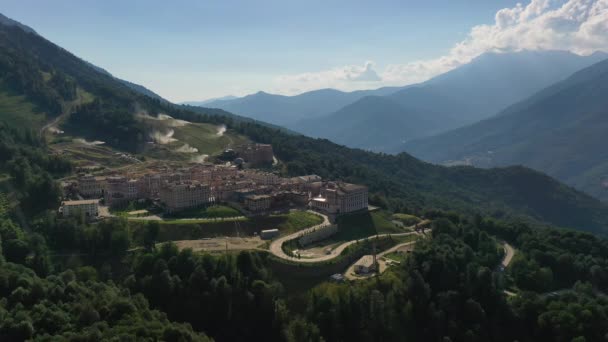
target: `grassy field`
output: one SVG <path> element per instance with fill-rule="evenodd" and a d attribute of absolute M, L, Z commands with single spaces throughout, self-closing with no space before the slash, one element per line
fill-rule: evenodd
<path fill-rule="evenodd" d="M 159 221 L 160 225 L 159 242 L 182 240 L 192 240 L 204 238 L 224 236 L 251 236 L 254 234 L 266 229 L 278 229 L 282 234 L 286 234 L 309 227 L 322 222 L 322 218 L 316 215 L 305 212 L 292 212 L 288 214 L 276 215 L 263 217 L 220 220 L 205 219 L 195 220 L 181 220 Z M 133 235 L 133 238 L 136 244 L 141 244 L 143 240 L 143 228 L 146 222 L 138 220 L 129 221 Z"/>
<path fill-rule="evenodd" d="M 405 226 L 411 226 L 421 221 L 421 219 L 416 216 L 407 214 L 399 213 L 397 213 L 392 215 L 392 219 L 400 222 Z"/>
<path fill-rule="evenodd" d="M 37 107 L 27 100 L 24 96 L 15 94 L 5 87 L 6 86 L 0 82 L 0 120 L 12 128 L 19 129 L 26 127 L 30 127 L 33 129 L 40 129 L 45 123 L 46 119 L 46 115 L 35 108 Z"/>
<path fill-rule="evenodd" d="M 52 145 L 50 145 L 53 150 L 60 151 L 67 156 L 78 165 L 98 165 L 110 168 L 124 166 L 132 163 L 128 161 L 120 158 L 115 154 L 116 151 L 105 145 L 88 145 L 74 140 L 74 137 L 68 136 L 61 136 L 61 138 L 54 139 Z"/>
<path fill-rule="evenodd" d="M 286 221 L 282 224 L 280 229 L 282 234 L 288 234 L 310 227 L 317 225 L 323 222 L 323 220 L 320 216 L 306 212 L 296 211 L 290 213 L 286 215 Z"/>
<path fill-rule="evenodd" d="M 332 242 L 339 241 L 348 241 L 362 238 L 378 234 L 391 233 L 402 233 L 406 231 L 401 228 L 396 226 L 391 220 L 389 213 L 382 211 L 375 211 L 373 212 L 363 212 L 350 214 L 342 216 L 337 219 L 338 228 L 339 232 L 330 239 Z"/>
<path fill-rule="evenodd" d="M 407 257 L 407 253 L 399 252 L 394 252 L 384 255 L 385 258 L 392 260 L 397 261 L 401 263 L 404 262 Z"/>
<path fill-rule="evenodd" d="M 144 157 L 159 160 L 169 160 L 186 162 L 199 160 L 202 155 L 207 155 L 212 156 L 218 154 L 227 148 L 231 148 L 248 142 L 248 139 L 231 131 L 227 131 L 222 134 L 218 134 L 219 126 L 201 123 L 188 123 L 184 125 L 179 121 L 173 119 L 161 120 L 151 119 L 144 119 L 147 127 L 151 131 L 157 131 L 167 133 L 171 130 L 174 132 L 171 138 L 176 140 L 163 144 L 154 144 L 143 153 Z"/>
<path fill-rule="evenodd" d="M 180 146 L 186 143 L 192 147 L 198 149 L 199 153 L 211 155 L 218 153 L 229 147 L 234 147 L 248 142 L 246 138 L 235 134 L 229 131 L 226 132 L 222 135 L 218 135 L 218 127 L 210 124 L 192 123 L 181 127 L 176 127 L 174 137 L 179 141 L 174 143 Z"/>
<path fill-rule="evenodd" d="M 169 215 L 165 215 L 165 217 L 172 218 L 225 218 L 241 216 L 242 214 L 237 210 L 233 208 L 227 206 L 217 205 L 208 207 L 194 208 L 185 210 Z"/>

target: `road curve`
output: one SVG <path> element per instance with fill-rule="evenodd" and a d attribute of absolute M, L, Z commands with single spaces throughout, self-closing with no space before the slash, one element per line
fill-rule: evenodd
<path fill-rule="evenodd" d="M 352 240 L 344 243 L 335 248 L 328 254 L 314 258 L 297 258 L 286 254 L 282 248 L 283 243 L 298 238 L 301 234 L 325 225 L 330 223 L 327 216 L 314 212 L 310 212 L 324 217 L 324 222 L 318 225 L 277 239 L 272 242 L 269 249 L 272 254 L 282 259 L 300 263 L 315 263 L 327 261 L 337 257 L 349 246 L 355 243 L 364 241 L 376 237 L 401 236 L 413 235 L 414 234 L 420 234 L 414 231 L 410 232 L 391 234 L 379 234 L 357 240 Z M 426 220 L 419 223 L 418 226 L 423 226 L 429 223 L 431 221 Z M 408 227 L 412 230 L 417 226 L 415 225 Z"/>
<path fill-rule="evenodd" d="M 502 267 L 506 268 L 507 267 L 508 267 L 512 260 L 514 256 L 515 252 L 514 248 L 509 244 L 505 242 L 504 241 L 503 246 L 505 253 L 506 253 L 501 263 Z"/>
<path fill-rule="evenodd" d="M 382 252 L 377 255 L 378 258 L 396 251 L 404 247 L 409 246 L 413 246 L 417 241 L 415 240 L 413 241 L 411 241 L 398 244 Z"/>

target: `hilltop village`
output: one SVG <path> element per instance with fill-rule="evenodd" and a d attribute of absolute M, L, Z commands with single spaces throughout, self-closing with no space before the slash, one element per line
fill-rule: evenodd
<path fill-rule="evenodd" d="M 120 208 L 137 201 L 142 202 L 147 201 L 167 214 L 173 214 L 188 209 L 224 203 L 239 209 L 245 215 L 265 215 L 273 211 L 297 208 L 304 209 L 313 209 L 332 216 L 368 208 L 368 191 L 365 186 L 324 179 L 316 175 L 306 175 L 288 178 L 266 171 L 254 168 L 255 166 L 266 165 L 273 162 L 272 145 L 252 144 L 240 150 L 234 161 L 223 164 L 203 163 L 175 169 L 167 166 L 153 165 L 137 172 L 130 171 L 116 172 L 106 175 L 83 174 L 74 179 L 64 183 L 65 192 L 75 199 L 63 201 L 61 211 L 65 217 L 81 211 L 90 219 L 100 215 L 100 204 L 112 208 Z M 228 150 L 224 154 L 230 154 L 235 152 Z"/>
<path fill-rule="evenodd" d="M 345 247 L 357 241 L 341 237 L 337 246 L 329 239 L 339 234 L 338 218 L 350 213 L 360 213 L 364 215 L 375 208 L 368 206 L 368 188 L 362 185 L 348 183 L 338 180 L 327 180 L 313 174 L 293 177 L 284 177 L 272 171 L 276 161 L 270 144 L 248 144 L 234 149 L 227 149 L 211 162 L 199 163 L 169 163 L 158 161 L 135 164 L 131 167 L 106 170 L 95 174 L 81 173 L 63 182 L 65 198 L 58 210 L 63 217 L 83 217 L 89 221 L 100 220 L 114 216 L 118 213 L 126 213 L 129 219 L 141 222 L 153 220 L 171 220 L 175 218 L 182 222 L 195 222 L 207 208 L 227 207 L 237 216 L 223 217 L 219 221 L 238 223 L 239 218 L 262 219 L 287 213 L 306 214 L 310 224 L 287 234 L 271 224 L 256 230 L 244 240 L 222 237 L 208 238 L 195 243 L 216 249 L 220 240 L 227 244 L 246 244 L 251 248 L 257 248 L 263 240 L 272 240 L 267 248 L 275 256 L 287 262 L 305 263 L 320 262 L 337 258 Z M 373 255 L 364 255 L 353 267 L 352 274 L 370 275 L 387 267 L 377 261 L 375 251 Z M 416 233 L 398 229 L 397 236 L 404 235 L 405 239 L 395 247 L 408 251 L 412 246 Z M 344 281 L 342 274 L 337 273 L 332 276 L 334 281 Z M 218 231 L 218 235 L 231 233 L 228 231 Z M 376 237 L 386 239 L 383 234 Z M 342 232 L 346 236 L 352 233 Z"/>

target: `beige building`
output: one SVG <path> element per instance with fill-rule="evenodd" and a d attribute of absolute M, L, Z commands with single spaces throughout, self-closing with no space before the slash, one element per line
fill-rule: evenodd
<path fill-rule="evenodd" d="M 101 180 L 91 175 L 86 175 L 79 178 L 77 182 L 78 188 L 78 192 L 83 196 L 89 198 L 98 198 L 102 196 L 103 190 L 103 185 Z"/>
<path fill-rule="evenodd" d="M 86 200 L 66 201 L 62 202 L 60 210 L 64 217 L 76 216 L 81 214 L 81 213 L 85 215 L 85 217 L 97 217 L 99 213 L 99 199 L 93 199 L 91 200 Z"/>
<path fill-rule="evenodd" d="M 229 179 L 234 178 L 237 176 L 238 170 L 236 167 L 232 166 L 215 166 L 211 171 L 211 175 L 212 179 Z"/>
<path fill-rule="evenodd" d="M 368 190 L 365 186 L 347 183 L 333 182 L 328 182 L 320 189 L 320 194 L 312 199 L 311 204 L 313 208 L 333 214 L 338 214 L 352 212 L 368 208 Z"/>
<path fill-rule="evenodd" d="M 209 204 L 213 202 L 213 199 L 210 186 L 196 182 L 189 182 L 164 183 L 161 187 L 159 195 L 160 195 L 160 199 L 165 205 L 168 212 L 174 212 L 189 208 L 193 208 Z"/>
<path fill-rule="evenodd" d="M 113 177 L 108 177 L 106 180 L 106 189 L 104 194 L 104 198 L 106 205 L 114 207 L 124 205 L 131 201 L 138 199 L 138 181 L 134 179 L 127 179 L 126 177 L 118 176 Z"/>
<path fill-rule="evenodd" d="M 259 185 L 277 185 L 281 183 L 282 179 L 277 175 L 272 173 L 248 170 L 243 173 L 247 179 L 249 179 Z"/>
<path fill-rule="evenodd" d="M 152 199 L 157 198 L 162 184 L 163 180 L 162 176 L 158 174 L 146 174 L 138 180 L 137 185 L 139 196 Z"/>
<path fill-rule="evenodd" d="M 267 195 L 250 195 L 245 197 L 244 202 L 246 208 L 252 212 L 262 212 L 270 209 L 272 200 L 272 197 Z"/>

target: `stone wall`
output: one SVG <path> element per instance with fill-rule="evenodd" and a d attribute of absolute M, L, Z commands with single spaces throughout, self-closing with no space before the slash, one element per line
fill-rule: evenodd
<path fill-rule="evenodd" d="M 298 239 L 299 246 L 305 246 L 315 242 L 323 240 L 331 236 L 336 233 L 337 233 L 338 229 L 338 225 L 328 225 L 324 226 L 318 227 L 315 230 L 303 232 Z"/>

